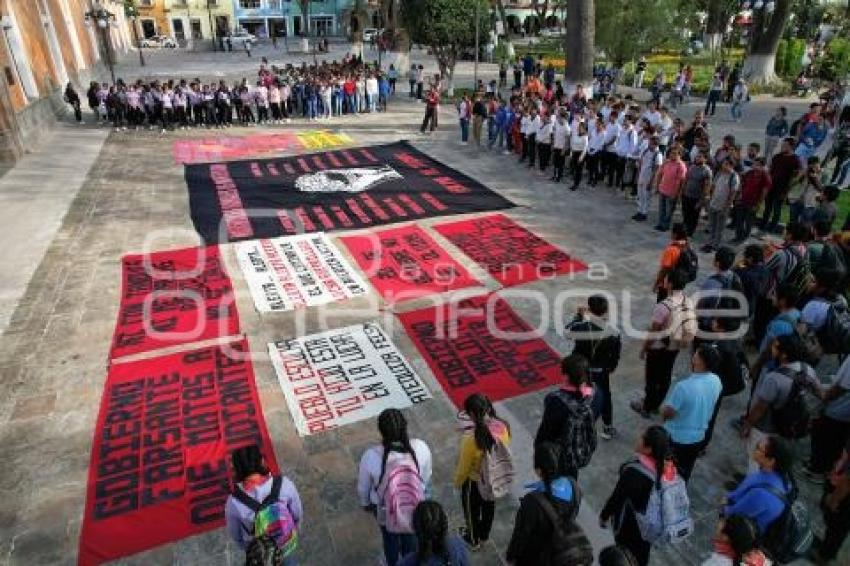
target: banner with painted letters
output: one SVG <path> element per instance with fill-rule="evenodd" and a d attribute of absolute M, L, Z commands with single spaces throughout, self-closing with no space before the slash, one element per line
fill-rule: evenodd
<path fill-rule="evenodd" d="M 351 265 L 323 233 L 240 242 L 236 244 L 237 259 L 250 289 L 257 310 L 261 312 L 279 312 L 321 305 L 363 295 L 367 292 L 364 282 Z"/>
<path fill-rule="evenodd" d="M 269 353 L 294 422 L 299 434 L 305 436 L 336 428 L 375 416 L 386 408 L 404 408 L 429 399 L 431 395 L 420 378 L 377 323 L 365 323 L 268 344 Z"/>

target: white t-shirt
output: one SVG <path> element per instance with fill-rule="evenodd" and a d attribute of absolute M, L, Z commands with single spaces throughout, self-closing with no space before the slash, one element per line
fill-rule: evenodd
<path fill-rule="evenodd" d="M 573 132 L 570 138 L 570 143 L 571 151 L 576 152 L 583 152 L 587 150 L 589 145 L 589 139 L 588 135 L 584 134 L 579 134 L 577 130 L 576 132 Z"/>
<path fill-rule="evenodd" d="M 566 148 L 566 144 L 571 132 L 569 124 L 565 121 L 562 123 L 555 121 L 553 128 L 553 148 L 562 150 Z"/>
<path fill-rule="evenodd" d="M 536 139 L 537 143 L 550 144 L 551 140 L 553 131 L 552 122 L 548 121 L 545 123 L 540 123 L 537 130 Z"/>

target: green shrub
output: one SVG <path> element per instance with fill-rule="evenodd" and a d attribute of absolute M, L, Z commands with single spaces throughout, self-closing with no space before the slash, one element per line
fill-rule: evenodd
<path fill-rule="evenodd" d="M 802 69 L 802 59 L 806 49 L 806 42 L 802 39 L 792 39 L 787 50 L 786 63 L 786 76 L 791 77 L 796 77 Z"/>
<path fill-rule="evenodd" d="M 827 45 L 825 55 L 822 60 L 820 66 L 819 76 L 824 79 L 831 81 L 840 80 L 844 79 L 850 72 L 850 40 L 842 37 L 833 37 Z"/>
<path fill-rule="evenodd" d="M 774 68 L 775 73 L 780 76 L 787 76 L 786 60 L 788 49 L 788 40 L 782 39 L 779 43 L 777 49 Z"/>

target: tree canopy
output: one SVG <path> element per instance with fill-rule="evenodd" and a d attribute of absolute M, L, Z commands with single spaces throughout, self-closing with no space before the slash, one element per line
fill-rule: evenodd
<path fill-rule="evenodd" d="M 607 0 L 596 3 L 596 45 L 605 51 L 607 56 L 615 65 L 619 65 L 659 47 L 674 43 L 681 45 L 687 18 L 683 18 L 681 12 L 681 2 L 677 0 Z"/>

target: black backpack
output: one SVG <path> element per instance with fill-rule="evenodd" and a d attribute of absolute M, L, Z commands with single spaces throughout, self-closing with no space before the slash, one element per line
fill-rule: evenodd
<path fill-rule="evenodd" d="M 839 299 L 831 303 L 828 308 L 826 320 L 822 328 L 817 332 L 817 336 L 824 353 L 843 355 L 850 354 L 850 309 L 846 303 L 839 298 Z"/>
<path fill-rule="evenodd" d="M 710 278 L 719 282 L 721 286 L 720 290 L 724 292 L 720 297 L 712 298 L 707 298 L 706 301 L 712 303 L 711 306 L 706 305 L 701 307 L 713 310 L 732 310 L 741 309 L 748 305 L 740 303 L 742 301 L 735 297 L 726 295 L 725 291 L 734 291 L 743 294 L 744 288 L 741 280 L 737 273 L 731 272 L 731 276 L 726 278 L 722 277 L 721 274 L 713 274 Z"/>
<path fill-rule="evenodd" d="M 565 405 L 570 415 L 563 427 L 558 443 L 562 450 L 561 461 L 565 470 L 577 470 L 588 465 L 597 445 L 597 441 L 594 416 L 590 400 L 575 400 L 562 390 L 555 392 L 557 400 Z"/>
<path fill-rule="evenodd" d="M 553 527 L 552 537 L 546 553 L 546 561 L 540 566 L 592 566 L 594 562 L 594 555 L 592 546 L 582 530 L 573 520 L 565 521 L 560 517 L 551 503 L 543 493 L 536 492 L 530 495 L 538 504 Z M 571 481 L 575 491 L 576 482 Z M 574 508 L 577 513 L 578 505 Z"/>
<path fill-rule="evenodd" d="M 687 276 L 687 282 L 692 282 L 696 280 L 698 273 L 699 263 L 698 257 L 689 244 L 686 244 L 681 250 L 675 269 L 683 271 Z"/>
<path fill-rule="evenodd" d="M 774 427 L 779 435 L 788 439 L 797 439 L 805 437 L 809 433 L 810 413 L 805 401 L 804 395 L 803 372 L 794 372 L 787 368 L 779 368 L 777 372 L 792 379 L 792 384 L 787 398 L 781 406 L 772 410 L 772 418 Z"/>
<path fill-rule="evenodd" d="M 783 249 L 797 260 L 795 266 L 788 272 L 783 280 L 778 283 L 788 286 L 794 289 L 797 297 L 806 297 L 814 281 L 809 262 L 793 245 Z"/>
<path fill-rule="evenodd" d="M 786 564 L 803 557 L 807 556 L 814 539 L 809 512 L 805 504 L 799 501 L 794 490 L 790 494 L 786 494 L 771 484 L 759 484 L 752 487 L 764 489 L 782 501 L 784 508 L 783 513 L 774 522 L 770 524 L 763 536 L 763 545 L 769 557 L 778 564 Z"/>
<path fill-rule="evenodd" d="M 726 347 L 722 344 L 716 344 L 717 349 L 720 354 L 720 363 L 717 372 L 722 384 L 722 391 L 721 395 L 724 397 L 734 395 L 744 390 L 749 377 L 749 364 L 745 354 L 739 342 L 736 343 L 732 348 Z"/>

